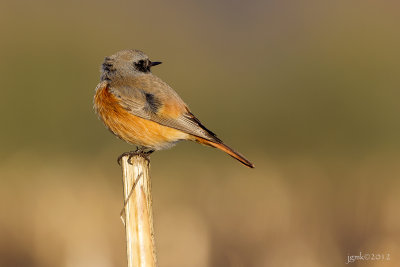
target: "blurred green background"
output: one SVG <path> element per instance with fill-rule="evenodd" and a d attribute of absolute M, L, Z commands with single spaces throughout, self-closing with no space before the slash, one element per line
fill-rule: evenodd
<path fill-rule="evenodd" d="M 133 148 L 112 136 L 97 118 L 92 109 L 94 90 L 99 80 L 99 71 L 103 58 L 119 50 L 132 48 L 145 51 L 152 60 L 163 61 L 153 72 L 173 87 L 202 122 L 228 144 L 247 156 L 257 167 L 253 170 L 247 169 L 221 152 L 184 141 L 170 150 L 152 154 L 152 176 L 156 240 L 160 266 L 344 266 L 349 256 L 361 253 L 390 254 L 390 261 L 356 261 L 351 266 L 400 266 L 400 139 L 399 104 L 400 90 L 400 1 L 320 1 L 314 0 L 292 1 L 113 1 L 1 1 L 0 6 L 0 80 L 1 84 L 0 111 L 1 130 L 0 135 L 0 266 L 101 266 L 126 266 L 124 230 L 119 215 L 123 203 L 121 173 L 116 161 L 118 155 Z"/>

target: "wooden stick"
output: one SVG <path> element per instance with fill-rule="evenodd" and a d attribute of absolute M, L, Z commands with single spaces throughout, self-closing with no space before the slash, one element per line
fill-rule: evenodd
<path fill-rule="evenodd" d="M 151 184 L 149 173 L 150 162 L 145 156 L 138 154 L 131 158 L 132 165 L 128 163 L 128 155 L 122 157 L 122 161 L 124 196 L 124 202 L 125 224 L 127 247 L 127 251 L 128 267 L 153 267 L 157 266 L 157 262 L 155 250 L 152 209 Z"/>

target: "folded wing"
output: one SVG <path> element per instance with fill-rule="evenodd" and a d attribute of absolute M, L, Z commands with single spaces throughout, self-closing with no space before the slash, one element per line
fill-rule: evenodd
<path fill-rule="evenodd" d="M 165 126 L 179 130 L 192 135 L 198 137 L 217 143 L 222 143 L 222 141 L 216 137 L 216 135 L 205 127 L 189 110 L 182 100 L 177 95 L 161 96 L 161 97 L 149 90 L 147 92 L 145 89 L 128 86 L 123 86 L 119 87 L 110 87 L 109 90 L 119 101 L 120 105 L 133 115 L 150 120 Z"/>

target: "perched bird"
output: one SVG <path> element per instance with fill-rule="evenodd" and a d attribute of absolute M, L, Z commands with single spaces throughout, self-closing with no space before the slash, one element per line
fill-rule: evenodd
<path fill-rule="evenodd" d="M 150 61 L 147 55 L 138 50 L 122 50 L 111 56 L 105 58 L 101 68 L 101 82 L 97 85 L 94 100 L 94 109 L 109 130 L 121 139 L 137 146 L 140 151 L 150 153 L 154 151 L 169 148 L 181 140 L 189 140 L 220 149 L 250 168 L 255 168 L 252 163 L 226 145 L 212 132 L 205 127 L 190 111 L 188 107 L 174 90 L 159 78 L 151 73 L 151 68 L 162 63 Z"/>

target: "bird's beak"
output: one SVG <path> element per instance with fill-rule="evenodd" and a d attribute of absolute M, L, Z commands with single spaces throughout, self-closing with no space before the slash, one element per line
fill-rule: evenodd
<path fill-rule="evenodd" d="M 163 62 L 151 62 L 150 65 L 152 67 L 160 64 Z"/>

